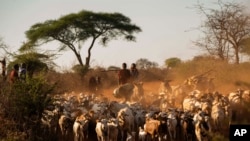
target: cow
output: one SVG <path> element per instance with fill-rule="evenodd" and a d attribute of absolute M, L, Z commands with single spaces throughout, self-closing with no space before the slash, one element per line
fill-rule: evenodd
<path fill-rule="evenodd" d="M 176 138 L 177 122 L 175 111 L 170 111 L 168 114 L 168 118 L 167 122 L 168 130 L 170 137 L 171 140 L 175 140 Z"/>
<path fill-rule="evenodd" d="M 146 136 L 147 134 L 142 127 L 139 127 L 139 134 L 138 132 L 139 136 L 138 134 L 138 140 L 141 141 L 146 141 Z"/>
<path fill-rule="evenodd" d="M 189 112 L 194 112 L 195 110 L 195 109 L 199 108 L 199 103 L 197 99 L 192 95 L 187 96 L 183 101 L 183 104 L 182 104 L 184 112 L 191 111 Z"/>
<path fill-rule="evenodd" d="M 73 124 L 73 120 L 69 117 L 65 115 L 61 115 L 61 117 L 60 117 L 58 122 L 61 132 L 62 136 L 66 139 L 67 139 L 69 134 L 72 130 Z"/>
<path fill-rule="evenodd" d="M 41 124 L 44 128 L 45 126 L 45 129 L 48 129 L 49 133 L 55 133 L 57 132 L 57 128 L 58 122 L 57 122 L 59 118 L 58 117 L 58 113 L 57 115 L 56 110 L 51 111 L 47 110 L 44 110 L 43 114 L 42 112 Z"/>
<path fill-rule="evenodd" d="M 123 98 L 126 100 L 123 102 L 131 101 L 131 97 L 132 98 L 135 100 L 142 100 L 143 98 L 144 92 L 143 87 L 143 83 L 141 82 L 139 83 L 127 83 L 120 86 L 114 89 L 113 93 L 114 97 L 119 98 Z"/>
<path fill-rule="evenodd" d="M 202 141 L 209 140 L 210 136 L 209 136 L 211 132 L 211 126 L 209 121 L 209 117 L 203 112 L 200 109 L 194 116 L 193 121 L 194 119 L 195 130 L 195 134 L 198 141 Z"/>
<path fill-rule="evenodd" d="M 245 102 L 250 103 L 250 90 L 244 90 L 242 94 L 242 100 L 243 98 Z"/>
<path fill-rule="evenodd" d="M 114 89 L 113 93 L 114 97 L 119 98 L 124 98 L 126 103 L 127 100 L 128 101 L 130 101 L 130 99 L 133 93 L 133 90 L 135 86 L 131 83 L 128 83 L 124 84 Z"/>
<path fill-rule="evenodd" d="M 159 129 L 158 128 L 159 136 L 159 140 L 163 141 L 167 140 L 168 132 L 168 124 L 167 126 L 168 120 L 168 116 L 167 112 L 163 111 L 161 111 L 157 116 L 157 120 L 161 121 L 160 122 Z"/>
<path fill-rule="evenodd" d="M 118 120 L 115 118 L 110 118 L 107 124 L 108 128 L 109 138 L 108 136 L 109 140 L 110 141 L 117 141 L 119 129 L 118 131 Z"/>
<path fill-rule="evenodd" d="M 108 105 L 108 109 L 111 114 L 111 116 L 116 117 L 117 117 L 118 112 L 123 108 L 128 107 L 130 107 L 125 103 L 120 103 L 116 101 L 110 101 Z"/>
<path fill-rule="evenodd" d="M 129 134 L 131 137 L 132 135 L 133 130 L 134 132 L 134 126 L 135 128 L 134 122 L 135 122 L 133 113 L 131 109 L 127 107 L 123 108 L 118 112 L 118 113 L 117 117 L 119 125 L 119 128 L 121 132 L 122 140 L 126 139 L 125 138 L 124 134 L 126 131 L 128 135 Z"/>
<path fill-rule="evenodd" d="M 244 90 L 239 89 L 235 92 L 233 92 L 229 93 L 228 98 L 230 105 L 232 109 L 232 121 L 240 120 L 244 120 L 242 118 L 244 117 L 242 117 L 244 110 L 244 99 L 242 99 L 242 95 L 244 91 Z"/>
<path fill-rule="evenodd" d="M 109 136 L 108 131 L 108 120 L 104 118 L 105 119 L 98 120 L 96 126 L 95 130 L 96 132 L 98 141 L 107 141 L 109 140 L 108 137 Z"/>
<path fill-rule="evenodd" d="M 134 111 L 135 115 L 134 113 L 135 125 L 135 127 L 136 131 L 140 129 L 138 128 L 142 128 L 145 123 L 145 117 L 147 112 L 145 110 L 141 109 L 138 109 Z"/>
<path fill-rule="evenodd" d="M 159 120 L 148 118 L 146 118 L 146 123 L 144 125 L 144 131 L 148 134 L 149 134 L 152 140 L 156 140 L 156 137 L 159 137 L 159 128 L 160 124 L 161 124 Z"/>
<path fill-rule="evenodd" d="M 74 141 L 85 141 L 83 140 L 88 139 L 89 129 L 89 118 L 85 115 L 80 115 L 82 116 L 78 116 L 75 121 L 73 125 L 74 139 Z"/>
<path fill-rule="evenodd" d="M 186 113 L 180 118 L 182 118 L 181 120 L 182 130 L 183 136 L 185 141 L 191 141 L 195 140 L 195 128 L 193 122 L 192 116 L 188 113 Z"/>
<path fill-rule="evenodd" d="M 225 111 L 221 105 L 219 104 L 215 104 L 212 106 L 211 117 L 213 122 L 214 128 L 217 132 L 218 131 L 221 129 L 222 125 L 221 125 L 225 119 L 225 114 L 224 110 Z"/>

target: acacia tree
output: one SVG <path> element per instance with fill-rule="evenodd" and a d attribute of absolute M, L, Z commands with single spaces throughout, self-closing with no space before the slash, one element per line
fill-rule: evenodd
<path fill-rule="evenodd" d="M 137 60 L 136 63 L 138 69 L 145 69 L 154 68 L 158 66 L 159 66 L 158 63 L 147 60 L 149 59 L 143 58 L 141 58 Z"/>
<path fill-rule="evenodd" d="M 28 44 L 32 44 L 32 46 L 35 46 L 55 40 L 60 42 L 61 44 L 60 48 L 58 48 L 58 51 L 62 51 L 66 49 L 70 49 L 75 55 L 78 61 L 80 66 L 84 67 L 89 68 L 90 65 L 91 51 L 94 46 L 95 42 L 99 39 L 100 43 L 105 46 L 110 41 L 119 37 L 122 37 L 128 41 L 135 41 L 135 37 L 133 34 L 141 31 L 140 27 L 136 26 L 135 24 L 131 24 L 131 20 L 127 17 L 119 13 L 96 13 L 89 11 L 84 10 L 77 13 L 70 14 L 63 16 L 57 20 L 48 20 L 42 23 L 38 23 L 34 25 L 27 31 L 26 30 L 26 35 L 28 39 Z M 90 44 L 88 48 L 88 52 L 84 65 L 81 54 L 82 44 L 88 40 L 90 40 Z"/>
<path fill-rule="evenodd" d="M 171 68 L 175 67 L 181 63 L 182 62 L 180 58 L 174 57 L 170 58 L 169 58 L 165 60 L 165 65 L 168 67 L 166 68 Z"/>
<path fill-rule="evenodd" d="M 236 64 L 239 64 L 240 59 L 239 58 L 242 43 L 246 38 L 250 37 L 250 17 L 245 14 L 244 11 L 245 8 L 240 4 L 236 3 L 224 3 L 220 0 L 218 0 L 219 9 L 211 9 L 207 8 L 200 4 L 196 7 L 200 13 L 200 14 L 205 15 L 206 20 L 200 29 L 205 36 L 200 38 L 194 43 L 199 47 L 207 51 L 211 55 L 216 56 L 223 60 L 227 60 L 233 59 Z"/>

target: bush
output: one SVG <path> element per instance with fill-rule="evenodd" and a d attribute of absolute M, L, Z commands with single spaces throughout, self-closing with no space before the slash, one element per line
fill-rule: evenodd
<path fill-rule="evenodd" d="M 40 128 L 37 128 L 39 124 L 43 111 L 50 101 L 48 94 L 53 90 L 54 86 L 47 83 L 46 80 L 41 77 L 35 78 L 29 78 L 24 82 L 17 82 L 11 85 L 6 85 L 1 91 L 1 95 L 3 96 L 0 101 L 3 108 L 2 115 L 6 121 L 0 128 L 2 134 L 0 134 L 0 138 L 4 139 L 13 140 L 21 140 L 20 138 L 14 136 L 23 136 L 23 134 L 29 134 L 29 138 L 34 138 L 29 140 L 33 140 L 36 136 L 40 136 L 33 134 Z M 27 133 L 27 131 L 32 131 L 31 133 Z M 15 135 L 8 133 L 16 133 Z"/>

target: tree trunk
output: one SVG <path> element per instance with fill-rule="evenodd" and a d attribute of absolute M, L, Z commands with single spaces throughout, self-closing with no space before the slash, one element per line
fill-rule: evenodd
<path fill-rule="evenodd" d="M 75 54 L 80 65 L 80 66 L 84 66 L 81 56 L 81 55 L 75 52 Z"/>
<path fill-rule="evenodd" d="M 239 64 L 239 48 L 237 47 L 235 47 L 235 64 Z"/>
<path fill-rule="evenodd" d="M 88 69 L 90 67 L 90 63 L 91 53 L 91 49 L 93 48 L 95 41 L 97 38 L 98 37 L 93 37 L 93 39 L 90 46 L 88 50 L 88 57 L 87 55 L 85 65 Z"/>
<path fill-rule="evenodd" d="M 88 68 L 90 67 L 90 54 L 88 57 L 87 56 L 85 62 L 86 60 L 85 64 L 85 67 Z"/>

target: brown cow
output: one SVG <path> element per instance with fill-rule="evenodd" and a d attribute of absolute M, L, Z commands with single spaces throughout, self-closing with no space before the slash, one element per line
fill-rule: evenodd
<path fill-rule="evenodd" d="M 158 120 L 153 119 L 149 118 L 148 119 L 147 117 L 146 122 L 144 125 L 144 130 L 147 134 L 151 135 L 151 139 L 154 140 L 156 135 L 158 137 L 159 137 L 159 133 L 158 130 L 159 132 L 160 121 Z"/>

